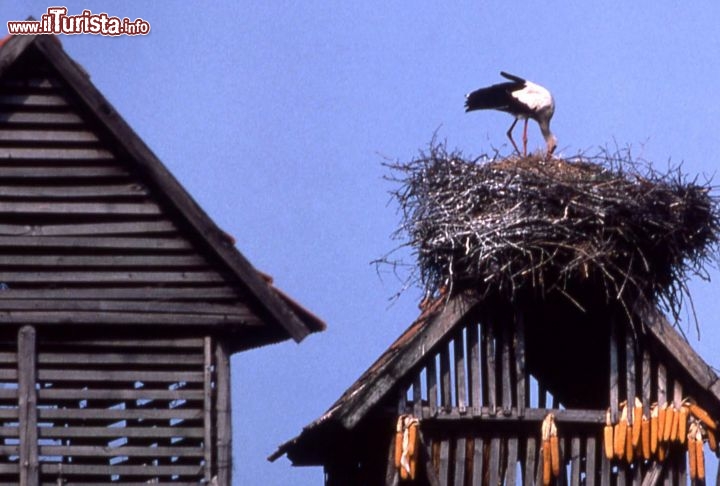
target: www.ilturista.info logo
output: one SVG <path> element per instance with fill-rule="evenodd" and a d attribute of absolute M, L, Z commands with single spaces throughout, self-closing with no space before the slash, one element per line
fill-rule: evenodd
<path fill-rule="evenodd" d="M 130 35 L 147 35 L 150 31 L 150 23 L 140 18 L 133 21 L 126 17 L 122 18 L 111 16 L 105 13 L 94 14 L 89 10 L 84 10 L 78 15 L 68 15 L 67 7 L 48 7 L 47 13 L 43 14 L 40 20 L 14 21 L 7 21 L 9 35 L 66 34 L 90 34 L 111 36 Z"/>

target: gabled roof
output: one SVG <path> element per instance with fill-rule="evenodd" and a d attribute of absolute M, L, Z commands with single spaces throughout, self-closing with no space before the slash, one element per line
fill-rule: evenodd
<path fill-rule="evenodd" d="M 323 415 L 305 427 L 300 435 L 279 446 L 278 450 L 269 457 L 274 460 L 287 453 L 291 459 L 299 458 L 298 464 L 304 464 L 308 456 L 303 449 L 309 445 L 327 440 L 325 433 L 350 432 L 400 384 L 406 382 L 409 374 L 436 345 L 452 334 L 481 301 L 477 294 L 470 293 L 457 295 L 448 300 L 444 298 L 433 303 L 344 393 Z M 643 323 L 648 336 L 665 351 L 676 358 L 686 373 L 698 387 L 706 391 L 716 410 L 720 410 L 720 380 L 715 372 L 694 350 L 689 344 L 656 308 L 647 305 L 639 306 L 635 312 Z"/>
<path fill-rule="evenodd" d="M 97 239 L 110 255 L 122 244 L 142 244 L 152 252 L 175 245 L 169 251 L 187 251 L 181 255 L 188 261 L 194 258 L 207 270 L 202 277 L 216 283 L 214 298 L 226 307 L 215 305 L 199 323 L 208 322 L 237 333 L 245 341 L 234 343 L 234 350 L 289 338 L 299 341 L 310 333 L 323 330 L 325 326 L 319 319 L 273 286 L 270 280 L 257 271 L 235 247 L 233 241 L 209 217 L 92 83 L 84 69 L 68 56 L 55 36 L 14 36 L 0 43 L 0 81 L 11 87 L 0 108 L 8 134 L 0 146 L 0 160 L 6 160 L 5 178 L 27 188 L 27 177 L 41 178 L 49 187 L 61 179 L 69 186 L 82 177 L 93 177 L 91 164 L 98 164 L 95 180 L 105 182 L 108 177 L 121 177 L 124 185 L 144 195 L 143 206 L 115 204 L 111 194 L 85 211 L 101 213 L 102 223 L 113 228 Z M 15 274 L 8 274 L 0 267 L 0 279 L 10 287 L 11 292 L 1 292 L 0 322 L 29 322 L 32 313 L 9 305 L 8 300 L 43 298 L 58 301 L 65 300 L 66 313 L 46 312 L 42 322 L 52 322 L 55 314 L 59 323 L 81 323 L 84 311 L 107 318 L 113 312 L 103 298 L 110 292 L 90 295 L 91 291 L 42 280 L 48 275 L 39 271 L 35 287 L 46 284 L 42 291 L 27 284 L 14 285 Z M 3 242 L 4 247 L 19 248 L 34 241 L 26 238 L 42 236 L 44 246 L 62 247 L 55 261 L 82 245 L 85 240 L 55 237 L 28 228 L 28 236 Z M 19 70 L 28 69 L 27 63 L 40 64 L 58 79 L 41 81 L 46 84 L 22 86 L 32 95 L 9 93 Z M 200 316 L 204 289 L 200 284 L 194 296 L 192 288 L 185 288 L 184 304 L 177 302 L 165 307 L 173 314 L 170 323 L 180 315 Z M 81 120 L 71 131 L 62 126 L 52 126 L 42 106 L 31 106 L 35 101 L 40 105 L 62 104 L 70 108 L 61 115 Z M 113 295 L 120 299 L 163 300 L 164 283 L 153 282 L 147 296 L 139 289 L 116 288 Z M 70 134 L 72 142 L 94 140 L 92 148 L 75 148 L 65 139 L 53 145 L 46 140 L 33 140 L 32 136 L 39 133 Z M 17 203 L 14 217 L 21 220 L 26 214 L 31 220 L 55 202 L 41 200 L 43 204 Z M 32 94 L 46 87 L 52 96 Z M 178 281 L 188 275 L 177 270 L 173 277 Z M 14 112 L 11 105 L 22 105 L 19 110 L 30 110 L 19 114 Z M 248 331 L 248 322 L 256 329 L 263 328 L 262 332 Z M 91 223 L 80 221 L 77 227 L 91 227 Z M 157 219 L 143 225 L 143 217 Z M 153 309 L 156 316 L 164 311 L 160 307 Z M 83 302 L 70 307 L 68 300 Z M 165 234 L 172 234 L 175 239 L 171 243 Z M 20 166 L 25 159 L 32 168 Z M 49 160 L 58 154 L 62 161 Z M 56 197 L 59 189 L 55 187 L 52 197 Z M 117 305 L 127 311 L 128 304 Z"/>

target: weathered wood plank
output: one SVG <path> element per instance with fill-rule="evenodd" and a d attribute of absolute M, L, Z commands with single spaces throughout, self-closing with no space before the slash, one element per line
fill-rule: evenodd
<path fill-rule="evenodd" d="M 85 421 L 98 420 L 121 420 L 134 419 L 157 420 L 197 420 L 203 418 L 203 411 L 199 409 L 185 408 L 145 409 L 109 409 L 87 408 L 41 408 L 37 411 L 39 419 L 54 420 L 81 420 Z"/>
<path fill-rule="evenodd" d="M 161 208 L 151 200 L 139 203 L 117 202 L 105 202 L 101 201 L 91 202 L 6 202 L 0 204 L 0 214 L 9 215 L 55 215 L 59 214 L 68 215 L 100 215 L 123 216 L 150 216 L 163 214 Z"/>
<path fill-rule="evenodd" d="M 620 381 L 618 365 L 619 367 L 619 337 L 617 321 L 613 318 L 610 324 L 610 337 L 609 341 L 610 359 L 610 381 L 609 385 L 611 417 L 613 423 L 616 423 L 618 419 L 619 399 L 619 385 Z"/>
<path fill-rule="evenodd" d="M 664 364 L 658 361 L 657 372 L 657 399 L 659 404 L 663 404 L 667 403 L 667 375 L 666 368 Z"/>
<path fill-rule="evenodd" d="M 4 129 L 0 131 L 0 142 L 15 142 L 13 143 L 23 142 L 36 143 L 41 142 L 46 143 L 50 142 L 59 143 L 91 143 L 99 141 L 97 135 L 91 131 L 83 130 L 47 130 L 19 129 Z"/>
<path fill-rule="evenodd" d="M 215 426 L 216 440 L 216 462 L 213 473 L 217 476 L 219 486 L 232 484 L 232 461 L 231 406 L 232 402 L 231 391 L 230 362 L 230 355 L 225 342 L 217 341 L 215 347 L 216 385 L 216 422 Z"/>
<path fill-rule="evenodd" d="M 83 311 L 139 313 L 148 315 L 178 313 L 176 314 L 234 316 L 241 318 L 251 319 L 253 315 L 248 308 L 238 305 L 203 303 L 171 302 L 143 301 L 126 300 L 120 301 L 101 301 L 95 300 L 89 301 L 77 300 L 79 301 L 60 300 L 0 299 L 0 311 L 40 310 L 57 311 Z"/>
<path fill-rule="evenodd" d="M 570 482 L 571 486 L 580 486 L 582 464 L 581 463 L 581 440 L 579 436 L 574 436 L 571 438 L 570 453 Z"/>
<path fill-rule="evenodd" d="M 162 301 L 169 301 L 223 300 L 236 299 L 242 294 L 241 290 L 228 286 L 218 287 L 202 287 L 198 288 L 166 287 L 129 288 L 125 287 L 83 288 L 73 289 L 12 289 L 0 293 L 0 300 L 7 299 L 44 299 L 67 300 L 135 300 L 140 299 Z"/>
<path fill-rule="evenodd" d="M 136 389 L 114 389 L 110 388 L 102 389 L 48 389 L 42 388 L 38 390 L 38 397 L 43 400 L 58 400 L 62 399 L 71 400 L 176 400 L 202 400 L 204 395 L 202 390 L 182 389 L 171 390 L 165 389 L 161 390 L 144 388 Z"/>
<path fill-rule="evenodd" d="M 502 407 L 505 414 L 509 413 L 512 408 L 512 395 L 513 389 L 511 365 L 511 349 L 512 343 L 511 330 L 509 325 L 502 325 L 501 365 Z"/>
<path fill-rule="evenodd" d="M 484 444 L 482 438 L 475 438 L 473 446 L 473 466 L 472 485 L 481 485 L 483 480 L 484 454 Z"/>
<path fill-rule="evenodd" d="M 484 394 L 487 398 L 487 404 L 491 415 L 495 415 L 497 408 L 496 377 L 497 373 L 495 355 L 495 346 L 492 325 L 488 323 L 482 326 L 482 333 L 483 347 L 485 362 L 486 378 L 487 387 Z"/>
<path fill-rule="evenodd" d="M 0 185 L 0 197 L 16 199 L 45 199 L 56 200 L 98 198 L 135 198 L 149 195 L 149 190 L 139 183 L 134 182 L 122 184 L 106 184 L 82 185 L 72 184 L 62 185 L 58 184 L 52 185 L 33 184 L 29 185 L 8 184 Z M 6 132 L 0 130 L 0 134 Z M 46 130 L 40 133 L 48 133 Z"/>
<path fill-rule="evenodd" d="M 38 439 L 37 422 L 36 361 L 36 333 L 33 327 L 25 326 L 18 332 L 18 366 L 17 370 L 19 402 L 18 408 L 20 449 L 19 453 L 20 473 L 20 486 L 37 486 L 39 481 Z"/>
<path fill-rule="evenodd" d="M 30 256 L 18 253 L 11 254 L 7 253 L 0 255 L 0 267 L 34 268 L 39 267 L 47 268 L 52 267 L 78 267 L 82 268 L 91 267 L 107 268 L 112 267 L 140 267 L 146 269 L 171 268 L 178 267 L 178 269 L 193 269 L 209 267 L 208 261 L 200 255 L 155 255 L 151 256 L 139 255 L 91 255 L 87 254 L 75 255 L 34 255 Z M 192 289 L 200 291 L 203 289 Z"/>
<path fill-rule="evenodd" d="M 626 330 L 625 337 L 626 375 L 627 405 L 630 410 L 634 402 L 634 398 L 638 395 L 637 389 L 635 350 L 635 344 L 633 334 Z M 634 426 L 632 414 L 628 414 L 628 422 Z"/>
<path fill-rule="evenodd" d="M 469 397 L 470 405 L 474 410 L 478 410 L 482 407 L 481 386 L 480 353 L 480 348 L 478 324 L 473 322 L 468 325 L 466 334 L 469 360 Z"/>
<path fill-rule="evenodd" d="M 522 312 L 518 310 L 515 315 L 515 324 L 516 322 L 513 344 L 513 351 L 515 358 L 516 392 L 517 399 L 516 408 L 520 417 L 524 416 L 525 409 L 527 405 L 526 386 L 527 388 L 525 366 L 525 329 L 524 316 Z"/>
<path fill-rule="evenodd" d="M 597 473 L 597 454 L 596 439 L 593 435 L 586 438 L 586 447 L 585 478 L 585 486 L 595 486 Z"/>
<path fill-rule="evenodd" d="M 203 383 L 203 372 L 197 371 L 155 371 L 133 370 L 134 371 L 117 370 L 75 369 L 71 371 L 64 369 L 41 369 L 37 371 L 37 378 L 42 381 L 85 382 L 99 381 L 104 382 L 123 382 L 128 381 L 151 382 L 168 382 L 173 383 L 177 382 L 198 383 Z"/>
<path fill-rule="evenodd" d="M 34 124 L 46 126 L 47 125 L 79 125 L 84 123 L 83 119 L 75 113 L 67 112 L 22 112 L 0 111 L 0 124 Z"/>
<path fill-rule="evenodd" d="M 21 107 L 19 106 L 34 107 L 63 107 L 68 106 L 68 102 L 64 96 L 53 94 L 10 94 L 4 93 L 0 95 L 0 105 Z"/>
<path fill-rule="evenodd" d="M 40 438 L 52 438 L 56 439 L 67 438 L 99 437 L 108 438 L 170 438 L 175 437 L 198 438 L 203 438 L 204 432 L 203 427 L 115 427 L 72 426 L 68 427 L 40 427 L 37 429 Z"/>
<path fill-rule="evenodd" d="M 116 157 L 108 150 L 100 148 L 82 148 L 60 147 L 55 148 L 51 147 L 4 147 L 0 146 L 0 159 L 27 160 L 27 159 L 36 160 L 112 160 Z"/>
<path fill-rule="evenodd" d="M 0 311 L 0 324 L 65 324 L 70 323 L 77 324 L 130 325 L 143 325 L 147 324 L 189 326 L 210 326 L 239 325 L 251 327 L 258 327 L 264 324 L 261 320 L 254 318 L 246 318 L 238 314 L 224 315 L 196 314 L 177 313 L 173 314 L 148 314 L 135 312 L 77 311 Z"/>
<path fill-rule="evenodd" d="M 177 229 L 171 221 L 135 221 L 130 223 L 101 223 L 79 224 L 39 225 L 20 225 L 0 224 L 0 235 L 5 236 L 74 236 L 89 235 L 96 236 L 119 235 L 137 235 L 150 233 L 156 235 L 161 234 L 172 236 L 177 233 Z M 53 212 L 59 213 L 58 208 L 54 208 Z"/>
<path fill-rule="evenodd" d="M 136 466 L 116 465 L 83 465 L 63 463 L 43 463 L 40 468 L 42 474 L 57 474 L 59 466 L 63 474 L 70 475 L 102 475 L 113 476 L 117 475 L 122 476 L 174 476 L 178 475 L 183 476 L 198 475 L 202 475 L 202 466 L 184 465 L 157 466 L 153 465 L 140 465 Z"/>
<path fill-rule="evenodd" d="M 517 482 L 517 470 L 518 448 L 518 438 L 513 436 L 507 439 L 507 462 L 504 474 L 505 479 L 504 484 L 506 486 L 515 486 Z"/>
<path fill-rule="evenodd" d="M 444 412 L 449 412 L 452 408 L 452 393 L 451 386 L 452 388 L 450 365 L 450 358 L 447 342 L 441 347 L 440 354 L 440 381 L 441 403 Z"/>
<path fill-rule="evenodd" d="M 541 422 L 550 410 L 555 416 L 555 422 L 562 423 L 605 424 L 606 410 L 582 409 L 550 409 L 528 408 L 525 411 L 524 419 L 529 422 Z M 509 415 L 502 414 L 490 415 L 490 407 L 483 407 L 480 411 L 469 410 L 465 413 L 461 414 L 456 410 L 441 414 L 434 418 L 439 423 L 446 421 L 458 421 L 467 420 L 469 424 L 474 421 L 491 423 L 494 422 L 518 422 L 519 417 L 516 409 L 511 409 Z M 423 409 L 423 418 L 428 419 L 433 418 L 430 414 L 429 408 L 426 405 Z"/>
<path fill-rule="evenodd" d="M 466 439 L 460 436 L 455 442 L 455 450 L 454 473 L 454 486 L 465 486 L 465 478 L 466 472 L 465 468 L 466 460 Z"/>
<path fill-rule="evenodd" d="M 203 342 L 202 338 L 183 338 L 165 339 L 142 336 L 140 339 L 121 338 L 115 339 L 64 339 L 60 345 L 62 350 L 66 350 L 68 346 L 79 346 L 87 350 L 95 347 L 110 348 L 114 347 L 123 348 L 166 348 L 174 350 L 177 349 L 190 349 L 194 348 L 198 353 L 202 350 Z M 153 355 L 164 352 L 156 349 L 152 350 Z"/>
<path fill-rule="evenodd" d="M 607 458 L 604 453 L 600 453 L 599 455 L 601 463 L 600 482 L 600 486 L 611 486 L 612 472 L 612 467 L 611 463 Z"/>
<path fill-rule="evenodd" d="M 203 420 L 204 436 L 203 440 L 204 446 L 204 462 L 205 466 L 203 470 L 205 483 L 209 484 L 212 479 L 213 449 L 213 433 L 214 431 L 212 401 L 213 385 L 213 355 L 214 351 L 213 346 L 213 339 L 207 335 L 204 339 L 203 389 L 204 393 L 203 408 Z"/>
<path fill-rule="evenodd" d="M 128 366 L 147 365 L 179 365 L 186 366 L 203 364 L 203 356 L 198 354 L 180 353 L 167 354 L 152 352 L 146 349 L 144 353 L 85 353 L 81 352 L 77 353 L 41 352 L 38 355 L 38 363 L 55 365 L 59 364 L 66 365 L 80 364 L 85 365 L 92 364 L 113 365 L 120 364 Z"/>
<path fill-rule="evenodd" d="M 121 446 L 117 447 L 103 446 L 54 446 L 40 445 L 40 456 L 47 456 L 82 457 L 116 457 L 120 456 L 139 457 L 167 457 L 190 458 L 202 458 L 204 454 L 203 448 L 197 447 L 185 447 L 181 446 L 169 447 L 161 447 Z"/>
<path fill-rule="evenodd" d="M 126 283 L 131 282 L 140 284 L 147 283 L 177 283 L 181 282 L 216 283 L 224 282 L 225 278 L 217 272 L 192 270 L 184 271 L 113 271 L 40 271 L 36 270 L 23 272 L 5 271 L 0 271 L 0 281 L 11 283 L 41 282 L 54 283 L 66 282 L 77 283 L 89 282 L 96 283 Z"/>
<path fill-rule="evenodd" d="M 426 373 L 428 396 L 428 406 L 433 417 L 437 414 L 438 406 L 438 394 L 437 371 L 436 356 L 431 356 L 427 363 Z"/>
<path fill-rule="evenodd" d="M 440 442 L 440 451 L 438 475 L 440 480 L 441 485 L 446 486 L 450 486 L 449 478 L 450 470 L 449 456 L 450 454 L 450 444 L 449 439 L 445 439 Z"/>
<path fill-rule="evenodd" d="M 81 236 L 71 237 L 47 236 L 42 238 L 25 236 L 0 236 L 0 248 L 70 248 L 75 250 L 82 249 L 105 249 L 170 250 L 189 250 L 193 248 L 188 241 L 181 239 L 143 237 L 97 237 Z"/>
<path fill-rule="evenodd" d="M 650 418 L 650 409 L 652 394 L 652 380 L 651 357 L 648 350 L 644 349 L 642 353 L 642 394 L 643 412 L 646 417 Z"/>
<path fill-rule="evenodd" d="M 19 166 L 3 165 L 3 159 L 0 159 L 0 182 L 7 184 L 3 179 L 8 178 L 18 178 L 30 180 L 35 179 L 87 179 L 104 178 L 108 179 L 127 178 L 130 174 L 126 168 L 116 165 L 99 165 L 77 166 L 60 165 L 56 166 L 26 165 Z"/>
<path fill-rule="evenodd" d="M 495 484 L 500 484 L 500 472 L 501 450 L 501 439 L 498 437 L 493 437 L 490 441 L 490 450 L 488 467 L 489 471 L 490 484 L 497 485 Z"/>
<path fill-rule="evenodd" d="M 462 414 L 467 410 L 466 385 L 465 355 L 464 348 L 463 331 L 461 327 L 453 338 L 455 369 L 455 387 L 456 403 L 457 407 Z"/>
<path fill-rule="evenodd" d="M 422 414 L 422 410 L 423 404 L 422 395 L 421 374 L 416 372 L 413 382 L 412 389 L 413 413 L 416 417 L 420 417 Z"/>

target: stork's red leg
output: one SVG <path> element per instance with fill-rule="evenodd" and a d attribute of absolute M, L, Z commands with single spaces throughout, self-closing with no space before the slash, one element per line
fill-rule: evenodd
<path fill-rule="evenodd" d="M 520 151 L 517 146 L 512 136 L 512 132 L 518 120 L 517 117 L 513 122 L 506 134 L 510 140 L 515 150 L 520 155 Z"/>
<path fill-rule="evenodd" d="M 523 156 L 527 156 L 527 134 L 528 122 L 528 118 L 525 118 L 524 122 L 523 139 Z"/>

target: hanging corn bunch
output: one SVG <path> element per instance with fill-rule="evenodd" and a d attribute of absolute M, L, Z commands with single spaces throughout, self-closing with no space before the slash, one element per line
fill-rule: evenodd
<path fill-rule="evenodd" d="M 613 430 L 611 419 L 611 412 L 608 407 L 606 414 L 606 422 L 604 428 L 604 449 L 605 455 L 608 460 L 612 460 L 614 455 Z"/>
<path fill-rule="evenodd" d="M 623 458 L 625 454 L 625 448 L 626 436 L 628 428 L 627 409 L 625 401 L 622 405 L 621 403 L 622 409 L 620 419 L 618 423 L 614 427 L 613 442 L 614 440 L 614 456 L 619 459 Z"/>
<path fill-rule="evenodd" d="M 659 409 L 657 403 L 654 403 L 651 408 L 650 427 L 650 452 L 653 456 L 657 453 L 658 445 L 659 423 Z"/>
<path fill-rule="evenodd" d="M 401 415 L 398 419 L 396 426 L 394 457 L 395 467 L 398 469 L 401 480 L 414 480 L 416 475 L 418 431 L 419 423 L 418 419 L 410 415 Z"/>
<path fill-rule="evenodd" d="M 554 416 L 551 412 L 544 419 L 541 426 L 542 454 L 543 486 L 548 486 L 551 482 L 553 477 L 559 477 L 561 470 L 561 462 L 558 433 L 554 420 Z"/>

